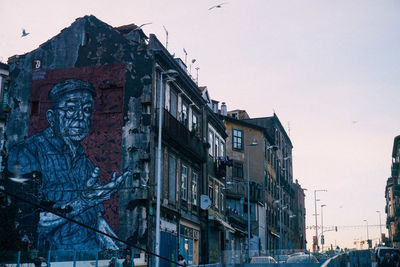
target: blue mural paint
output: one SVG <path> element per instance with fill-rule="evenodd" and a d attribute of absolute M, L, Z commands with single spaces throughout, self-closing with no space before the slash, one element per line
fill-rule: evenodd
<path fill-rule="evenodd" d="M 102 216 L 103 209 L 102 202 L 110 198 L 131 174 L 129 170 L 117 177 L 115 171 L 107 184 L 100 184 L 100 171 L 85 154 L 81 143 L 89 133 L 94 104 L 95 90 L 90 83 L 74 79 L 68 79 L 53 86 L 49 93 L 49 99 L 52 105 L 46 112 L 46 116 L 49 126 L 44 131 L 36 133 L 22 142 L 17 144 L 10 149 L 8 161 L 8 170 L 16 175 L 23 175 L 28 173 L 37 172 L 41 173 L 42 181 L 39 191 L 41 199 L 54 202 L 53 208 L 69 209 L 67 216 L 110 235 L 117 236 Z M 111 238 L 94 232 L 48 212 L 40 212 L 40 219 L 37 228 L 39 247 L 44 247 L 47 242 L 54 249 L 118 249 L 118 244 Z"/>

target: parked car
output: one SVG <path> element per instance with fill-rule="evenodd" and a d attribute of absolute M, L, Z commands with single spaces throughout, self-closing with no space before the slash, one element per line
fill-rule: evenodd
<path fill-rule="evenodd" d="M 292 256 L 287 259 L 286 263 L 319 263 L 319 262 L 316 257 L 310 254 L 306 255 L 302 255 Z"/>
<path fill-rule="evenodd" d="M 385 258 L 385 254 L 388 253 L 391 255 L 394 255 L 392 254 L 396 253 L 400 255 L 400 249 L 391 247 L 377 247 L 375 250 L 375 254 L 376 260 L 378 263 L 379 264 Z"/>
<path fill-rule="evenodd" d="M 290 257 L 294 256 L 305 255 L 307 254 L 304 252 L 296 252 L 294 253 L 289 255 Z"/>
<path fill-rule="evenodd" d="M 250 261 L 250 263 L 277 263 L 277 262 L 273 257 L 269 256 L 260 256 L 256 257 L 252 257 Z"/>
<path fill-rule="evenodd" d="M 278 263 L 286 263 L 286 262 L 289 257 L 289 255 L 276 255 L 275 258 Z"/>

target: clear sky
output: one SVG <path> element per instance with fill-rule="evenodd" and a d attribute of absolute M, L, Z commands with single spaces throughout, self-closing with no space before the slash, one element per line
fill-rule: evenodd
<path fill-rule="evenodd" d="M 318 210 L 321 204 L 327 205 L 323 211 L 325 227 L 338 225 L 338 232 L 325 232 L 325 243 L 353 248 L 353 241 L 366 239 L 367 232 L 365 219 L 369 221 L 369 237 L 377 240 L 379 233 L 379 215 L 376 211 L 381 211 L 383 226 L 386 222 L 385 207 L 385 185 L 390 173 L 393 138 L 400 134 L 399 127 L 400 104 L 397 99 L 400 83 L 400 55 L 399 51 L 400 35 L 400 1 L 341 0 L 331 1 L 309 0 L 229 0 L 221 8 L 207 9 L 224 1 L 206 0 L 128 0 L 67 1 L 27 0 L 10 1 L 2 0 L 0 4 L 0 58 L 4 63 L 10 56 L 31 51 L 70 25 L 76 18 L 91 14 L 112 26 L 119 26 L 132 23 L 139 25 L 152 22 L 142 28 L 146 34 L 154 33 L 165 44 L 164 25 L 169 34 L 168 50 L 184 60 L 183 47 L 188 52 L 187 61 L 197 60 L 192 67 L 192 73 L 196 75 L 195 68 L 199 67 L 199 85 L 207 85 L 212 98 L 227 103 L 229 109 L 245 109 L 251 117 L 271 116 L 274 110 L 290 135 L 293 145 L 294 176 L 306 190 L 307 225 L 314 225 L 314 190 L 327 188 L 328 192 L 317 192 Z M 315 231 L 307 231 L 308 241 L 310 245 Z M 30 33 L 27 37 L 21 38 L 21 28 Z"/>

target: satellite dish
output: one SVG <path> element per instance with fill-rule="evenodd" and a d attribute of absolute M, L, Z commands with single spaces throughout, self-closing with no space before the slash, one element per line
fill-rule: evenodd
<path fill-rule="evenodd" d="M 207 194 L 206 196 L 205 194 L 204 196 L 204 194 L 200 196 L 200 208 L 204 210 L 208 210 L 211 206 L 211 201 Z"/>

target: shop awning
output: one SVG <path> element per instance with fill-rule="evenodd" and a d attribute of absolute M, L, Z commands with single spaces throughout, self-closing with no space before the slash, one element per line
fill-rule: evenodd
<path fill-rule="evenodd" d="M 238 228 L 234 227 L 235 231 L 243 235 L 247 235 L 247 231 L 244 231 Z"/>
<path fill-rule="evenodd" d="M 280 237 L 279 233 L 273 232 L 275 231 L 270 230 L 270 233 L 275 236 L 275 237 L 280 238 Z"/>
<path fill-rule="evenodd" d="M 215 220 L 219 222 L 222 226 L 228 230 L 233 233 L 235 232 L 235 229 L 233 227 L 223 220 L 217 217 L 215 217 Z"/>

